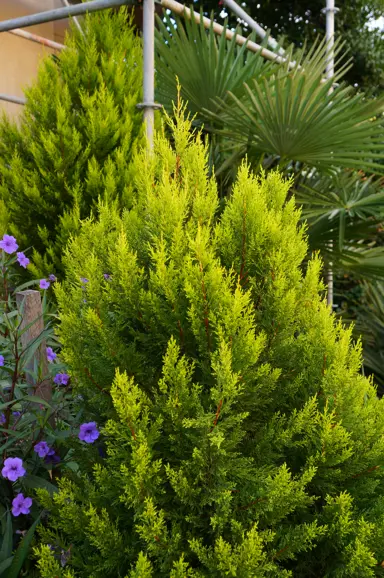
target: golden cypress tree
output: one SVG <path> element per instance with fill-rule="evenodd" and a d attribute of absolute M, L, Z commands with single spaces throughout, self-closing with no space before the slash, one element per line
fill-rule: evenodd
<path fill-rule="evenodd" d="M 304 268 L 302 263 L 307 251 L 306 235 L 293 199 L 286 200 L 290 184 L 275 173 L 256 178 L 243 163 L 231 196 L 223 209 L 219 206 L 215 180 L 207 174 L 207 150 L 197 137 L 190 137 L 190 126 L 179 110 L 172 128 L 172 147 L 162 133 L 157 135 L 153 154 L 143 152 L 136 157 L 133 207 L 121 213 L 115 205 L 101 203 L 98 218 L 86 220 L 65 254 L 67 281 L 57 289 L 64 357 L 70 368 L 74 390 L 79 394 L 86 420 L 101 432 L 97 440 L 70 442 L 70 460 L 79 466 L 78 472 L 61 480 L 58 494 L 39 491 L 40 500 L 51 514 L 35 549 L 42 578 L 189 577 L 357 578 L 379 575 L 384 557 L 384 411 L 373 384 L 361 375 L 361 347 L 351 342 L 351 332 L 338 324 L 326 304 L 320 279 L 321 264 L 316 255 Z M 63 570 L 54 555 L 61 551 L 69 553 Z"/>
<path fill-rule="evenodd" d="M 131 156 L 142 137 L 142 113 L 135 108 L 140 99 L 142 78 L 141 63 L 141 43 L 132 25 L 126 7 L 116 11 L 106 11 L 86 16 L 84 23 L 84 36 L 74 27 L 71 34 L 66 40 L 66 47 L 58 57 L 45 59 L 41 65 L 37 82 L 26 91 L 27 102 L 19 125 L 3 118 L 0 126 L 0 226 L 4 232 L 11 233 L 25 246 L 33 246 L 34 273 L 45 275 L 52 272 L 52 267 L 60 268 L 62 253 L 69 236 L 76 231 L 79 218 L 87 217 L 96 206 L 99 197 L 110 200 L 116 198 L 129 207 L 130 200 Z"/>

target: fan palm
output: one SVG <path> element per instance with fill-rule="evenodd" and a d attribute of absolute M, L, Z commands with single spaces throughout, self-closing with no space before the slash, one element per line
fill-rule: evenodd
<path fill-rule="evenodd" d="M 342 300 L 338 311 L 346 323 L 354 322 L 354 332 L 356 337 L 362 336 L 364 360 L 364 366 L 365 372 L 375 376 L 375 380 L 379 387 L 380 395 L 384 395 L 384 287 L 383 283 L 377 282 L 375 283 L 363 281 L 352 283 L 348 280 L 345 281 L 350 285 L 347 291 L 343 284 L 338 289 L 343 288 Z"/>
<path fill-rule="evenodd" d="M 332 263 L 335 274 L 348 272 L 367 277 L 384 276 L 384 252 L 382 247 L 377 245 L 384 216 L 384 196 L 383 179 L 368 178 L 357 172 L 337 171 L 330 176 L 313 175 L 299 184 L 296 193 L 296 199 L 303 209 L 302 215 L 309 225 L 309 240 L 311 250 L 320 250 L 324 260 Z"/>
<path fill-rule="evenodd" d="M 297 161 L 322 170 L 328 170 L 334 167 L 355 168 L 382 173 L 384 167 L 376 161 L 383 158 L 383 128 L 381 115 L 384 109 L 384 97 L 368 101 L 363 94 L 355 92 L 352 87 L 340 84 L 333 87 L 334 79 L 323 80 L 323 70 L 326 57 L 325 44 L 312 48 L 307 56 L 296 57 L 296 66 L 290 73 L 287 64 L 280 65 L 274 75 L 269 78 L 255 78 L 244 85 L 245 91 L 241 98 L 231 92 L 226 100 L 221 100 L 221 119 L 225 124 L 227 133 L 241 142 L 248 140 L 258 151 L 275 155 L 283 166 L 291 161 Z M 345 72 L 344 66 L 338 76 Z"/>
<path fill-rule="evenodd" d="M 245 45 L 240 48 L 235 45 L 235 37 L 229 42 L 223 37 L 217 38 L 212 28 L 207 31 L 193 18 L 184 22 L 166 17 L 166 22 L 160 22 L 157 34 L 157 68 L 158 99 L 167 108 L 176 94 L 176 76 L 181 84 L 181 94 L 191 113 L 198 114 L 200 119 L 209 119 L 205 126 L 214 130 L 222 126 L 222 133 L 233 142 L 252 147 L 255 152 L 275 156 L 283 167 L 294 160 L 326 171 L 336 166 L 382 172 L 384 168 L 378 161 L 384 157 L 383 129 L 381 116 L 384 109 L 384 97 L 367 100 L 364 95 L 343 84 L 337 85 L 351 64 L 343 58 L 343 44 L 337 43 L 334 50 L 337 74 L 331 79 L 323 80 L 325 63 L 328 56 L 326 42 L 315 43 L 306 54 L 304 49 L 296 52 L 288 51 L 286 63 L 265 62 L 261 55 L 248 52 Z"/>
<path fill-rule="evenodd" d="M 220 107 L 216 99 L 226 100 L 228 92 L 239 94 L 243 92 L 243 84 L 255 77 L 269 77 L 273 72 L 274 64 L 266 61 L 260 54 L 251 54 L 243 44 L 242 48 L 236 44 L 235 35 L 229 42 L 224 35 L 217 36 L 212 27 L 207 31 L 204 27 L 202 19 L 198 24 L 194 18 L 183 20 L 165 15 L 162 21 L 159 17 L 156 33 L 156 98 L 167 110 L 172 111 L 173 102 L 177 101 L 178 85 L 180 83 L 180 95 L 191 113 L 202 118 L 201 113 L 203 109 L 216 113 Z"/>

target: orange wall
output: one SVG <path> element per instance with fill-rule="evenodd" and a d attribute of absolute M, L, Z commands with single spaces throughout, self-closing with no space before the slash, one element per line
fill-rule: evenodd
<path fill-rule="evenodd" d="M 8 33 L 0 33 L 0 93 L 16 96 L 23 96 L 23 88 L 29 85 L 36 76 L 40 60 L 45 54 L 53 52 L 51 49 Z M 63 6 L 61 0 L 0 0 L 0 20 L 4 20 Z M 28 28 L 27 30 L 62 43 L 67 21 L 54 23 L 48 23 Z M 21 112 L 22 106 L 16 104 L 0 101 L 0 112 L 5 111 L 11 116 L 16 116 Z"/>

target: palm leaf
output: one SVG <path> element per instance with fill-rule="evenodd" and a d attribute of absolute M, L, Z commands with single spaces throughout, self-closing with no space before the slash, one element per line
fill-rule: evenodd
<path fill-rule="evenodd" d="M 358 287 L 359 290 L 355 299 L 350 299 L 346 310 L 343 314 L 344 321 L 349 322 L 353 321 L 354 325 L 354 330 L 356 337 L 362 336 L 364 366 L 366 373 L 374 374 L 375 381 L 379 385 L 382 396 L 384 389 L 384 285 L 381 283 L 368 283 L 364 281 Z"/>
<path fill-rule="evenodd" d="M 244 94 L 239 96 L 230 90 L 229 98 L 221 99 L 217 103 L 220 108 L 220 120 L 225 126 L 223 133 L 240 142 L 251 142 L 254 147 L 262 152 L 275 155 L 283 165 L 291 161 L 299 162 L 324 170 L 329 170 L 336 167 L 356 168 L 383 173 L 384 169 L 377 161 L 384 157 L 383 130 L 381 115 L 384 109 L 384 97 L 368 101 L 363 95 L 342 84 L 335 86 L 347 69 L 348 63 L 340 64 L 336 77 L 324 81 L 323 76 L 327 53 L 327 44 L 319 43 L 310 50 L 306 57 L 301 53 L 295 56 L 296 67 L 290 71 L 287 64 L 280 64 L 272 76 L 256 78 L 246 82 Z M 340 60 L 342 45 L 337 45 L 336 56 Z M 218 115 L 207 110 L 211 117 L 218 119 Z"/>
<path fill-rule="evenodd" d="M 313 219 L 327 217 L 344 214 L 346 217 L 364 219 L 372 217 L 379 221 L 384 217 L 384 184 L 382 179 L 367 178 L 364 174 L 346 171 L 337 171 L 331 176 L 316 176 L 303 181 L 300 185 L 296 194 L 296 199 L 303 207 L 306 218 Z"/>
<path fill-rule="evenodd" d="M 181 96 L 191 114 L 201 114 L 204 109 L 217 113 L 220 107 L 216 99 L 226 99 L 228 91 L 240 95 L 243 91 L 243 83 L 254 77 L 267 76 L 271 74 L 275 65 L 266 62 L 260 54 L 250 53 L 244 44 L 241 48 L 235 43 L 235 35 L 229 42 L 224 35 L 218 37 L 211 27 L 208 31 L 204 28 L 202 20 L 198 24 L 194 18 L 182 20 L 165 15 L 163 21 L 158 17 L 158 28 L 156 32 L 156 98 L 167 110 L 172 110 L 173 102 L 177 102 L 177 79 L 181 86 Z"/>
<path fill-rule="evenodd" d="M 381 235 L 381 223 L 384 218 L 384 191 L 381 179 L 367 178 L 364 174 L 346 171 L 336 171 L 330 176 L 311 174 L 299 184 L 296 193 L 296 199 L 302 210 L 302 218 L 308 222 L 309 243 L 311 251 L 320 251 L 326 262 L 333 262 L 334 272 L 375 277 L 384 277 L 384 251 L 376 245 Z"/>

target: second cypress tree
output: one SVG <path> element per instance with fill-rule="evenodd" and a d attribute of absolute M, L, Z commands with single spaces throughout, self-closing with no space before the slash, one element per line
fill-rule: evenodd
<path fill-rule="evenodd" d="M 126 7 L 116 11 L 105 11 L 87 16 L 83 22 L 84 36 L 74 27 L 66 42 L 66 47 L 58 57 L 45 59 L 41 66 L 37 82 L 26 91 L 27 102 L 19 124 L 3 119 L 0 126 L 0 220 L 1 233 L 11 233 L 25 246 L 33 246 L 34 273 L 41 275 L 52 272 L 52 267 L 60 268 L 62 252 L 69 235 L 77 229 L 79 219 L 88 216 L 100 197 L 109 200 L 120 198 L 125 206 L 130 206 L 131 157 L 142 137 L 142 113 L 135 108 L 140 99 L 142 76 L 142 63 L 141 42 L 132 25 Z"/>

